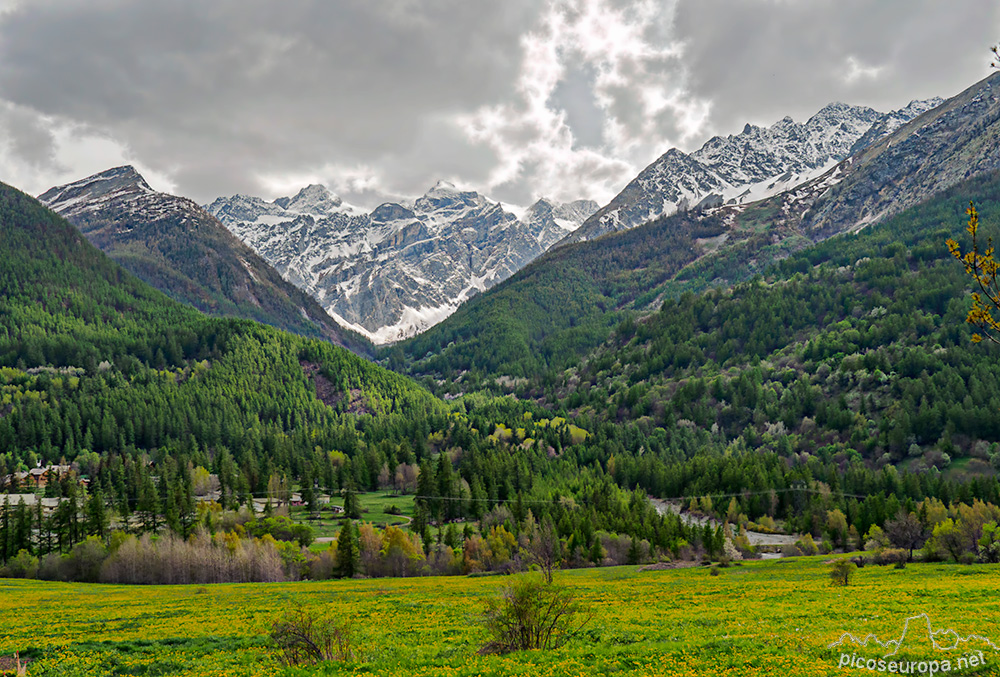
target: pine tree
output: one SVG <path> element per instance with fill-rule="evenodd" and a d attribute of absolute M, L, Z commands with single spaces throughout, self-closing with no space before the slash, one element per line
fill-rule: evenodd
<path fill-rule="evenodd" d="M 11 549 L 13 545 L 12 531 L 10 523 L 10 512 L 9 497 L 5 495 L 0 516 L 0 562 L 6 562 L 12 554 Z"/>
<path fill-rule="evenodd" d="M 338 535 L 337 542 L 337 575 L 342 578 L 351 578 L 359 573 L 360 565 L 358 536 L 352 520 L 348 519 L 344 523 Z"/>
<path fill-rule="evenodd" d="M 37 532 L 36 553 L 39 556 L 46 554 L 51 550 L 51 532 L 48 526 L 48 522 L 44 518 L 42 500 L 39 498 L 36 502 L 35 527 Z"/>
<path fill-rule="evenodd" d="M 143 527 L 146 531 L 151 531 L 155 532 L 159 527 L 158 517 L 160 513 L 160 504 L 159 497 L 151 477 L 148 473 L 144 472 L 141 485 L 137 507 L 138 512 L 142 515 Z"/>
<path fill-rule="evenodd" d="M 318 511 L 318 507 L 315 490 L 311 464 L 306 464 L 306 468 L 303 474 L 302 485 L 302 501 L 306 504 L 308 512 L 315 515 Z"/>
<path fill-rule="evenodd" d="M 86 524 L 85 528 L 88 535 L 92 535 L 97 536 L 103 540 L 107 539 L 109 524 L 109 520 L 103 495 L 98 488 L 88 499 L 85 507 L 86 517 Z"/>
<path fill-rule="evenodd" d="M 438 464 L 436 481 L 437 487 L 437 494 L 440 498 L 440 505 L 438 509 L 437 514 L 445 519 L 450 519 L 456 516 L 455 511 L 458 505 L 457 502 L 449 499 L 455 497 L 455 485 L 454 474 L 451 461 L 446 453 L 440 453 L 438 460 Z"/>
<path fill-rule="evenodd" d="M 439 506 L 439 502 L 436 497 L 437 495 L 437 488 L 434 473 L 429 459 L 425 458 L 420 466 L 417 487 L 417 497 L 414 502 L 419 506 L 423 506 L 429 515 L 435 515 Z"/>

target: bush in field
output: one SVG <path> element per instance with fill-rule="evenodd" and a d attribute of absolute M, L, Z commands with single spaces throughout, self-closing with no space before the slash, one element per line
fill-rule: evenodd
<path fill-rule="evenodd" d="M 11 558 L 4 567 L 0 567 L 0 578 L 34 578 L 37 574 L 39 562 L 38 558 L 33 556 L 28 551 L 21 549 L 15 557 Z"/>
<path fill-rule="evenodd" d="M 782 548 L 782 551 L 785 556 L 809 556 L 818 554 L 819 549 L 811 535 L 807 533 L 795 542 L 794 545 L 787 545 Z"/>
<path fill-rule="evenodd" d="M 528 649 L 551 649 L 562 645 L 572 631 L 580 629 L 590 618 L 589 614 L 579 618 L 582 609 L 570 591 L 559 585 L 548 583 L 541 578 L 522 574 L 502 589 L 499 596 L 486 600 L 486 608 L 480 618 L 491 639 L 480 649 L 479 654 L 499 654 Z"/>
<path fill-rule="evenodd" d="M 299 607 L 288 612 L 272 625 L 270 636 L 282 653 L 283 661 L 288 665 L 312 664 L 322 661 L 352 661 L 360 658 L 356 643 L 353 627 L 349 621 L 338 622 L 329 614 L 316 610 Z"/>
<path fill-rule="evenodd" d="M 872 554 L 868 559 L 872 563 L 885 566 L 890 565 L 895 565 L 901 562 L 905 563 L 908 559 L 908 551 L 898 548 L 885 548 Z"/>
<path fill-rule="evenodd" d="M 108 555 L 108 550 L 101 539 L 95 536 L 90 536 L 82 542 L 75 545 L 69 555 L 65 557 L 64 572 L 65 580 L 99 583 L 102 566 Z"/>
<path fill-rule="evenodd" d="M 830 575 L 832 584 L 839 586 L 848 586 L 853 578 L 857 568 L 856 564 L 848 559 L 840 559 L 831 564 Z"/>

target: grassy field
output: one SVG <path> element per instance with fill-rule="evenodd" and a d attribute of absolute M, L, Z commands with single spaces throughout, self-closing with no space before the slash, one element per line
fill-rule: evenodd
<path fill-rule="evenodd" d="M 371 522 L 375 527 L 383 528 L 388 525 L 401 526 L 409 524 L 414 510 L 414 495 L 388 495 L 380 493 L 363 493 L 357 495 L 362 512 L 361 522 Z M 307 524 L 312 527 L 317 538 L 328 538 L 336 536 L 342 526 L 343 514 L 334 514 L 325 506 L 320 511 L 319 519 L 312 519 L 304 507 L 292 507 L 290 517 L 297 523 Z M 343 506 L 343 499 L 338 496 L 331 500 L 332 505 Z M 391 505 L 400 510 L 400 514 L 391 514 L 387 512 Z M 317 544 L 325 548 L 326 544 Z"/>
<path fill-rule="evenodd" d="M 369 522 L 378 528 L 384 528 L 389 525 L 404 527 L 410 524 L 414 511 L 414 495 L 390 495 L 375 492 L 357 494 L 362 513 L 359 523 Z M 345 518 L 342 514 L 333 514 L 325 505 L 316 520 L 302 507 L 293 507 L 290 512 L 291 519 L 297 523 L 310 525 L 317 540 L 309 548 L 317 553 L 328 548 L 330 539 L 337 536 Z M 343 506 L 343 499 L 335 496 L 330 503 L 334 505 Z M 433 525 L 429 527 L 432 536 L 437 539 L 439 527 Z M 399 509 L 400 515 L 388 512 L 391 506 Z M 457 529 L 461 530 L 464 525 L 456 522 Z"/>
<path fill-rule="evenodd" d="M 28 675 L 246 675 L 297 674 L 542 676 L 547 675 L 796 675 L 879 674 L 838 666 L 839 650 L 825 648 L 847 631 L 860 636 L 870 632 L 884 639 L 899 637 L 906 618 L 924 612 L 939 626 L 1000 641 L 1000 568 L 995 566 L 911 565 L 904 570 L 869 566 L 859 570 L 852 587 L 831 587 L 823 557 L 799 560 L 756 562 L 726 569 L 715 577 L 704 567 L 639 573 L 635 567 L 558 572 L 556 581 L 572 588 L 594 613 L 591 622 L 564 646 L 551 652 L 528 651 L 501 656 L 478 656 L 476 651 L 486 638 L 474 621 L 485 597 L 495 594 L 505 582 L 503 577 L 394 579 L 238 585 L 129 587 L 0 580 L 0 657 L 18 650 L 34 658 Z M 267 630 L 284 609 L 296 604 L 325 607 L 357 624 L 363 663 L 329 664 L 300 671 L 281 668 L 266 639 Z M 1000 675 L 1000 653 L 987 652 L 987 665 L 973 674 Z M 873 656 L 873 651 L 854 647 L 848 650 Z"/>

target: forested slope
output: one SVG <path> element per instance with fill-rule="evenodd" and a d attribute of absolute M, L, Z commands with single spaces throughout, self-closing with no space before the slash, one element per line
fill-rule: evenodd
<path fill-rule="evenodd" d="M 4 529 L 0 561 L 24 549 L 39 554 L 67 550 L 89 533 L 101 533 L 81 509 L 107 510 L 138 531 L 168 528 L 185 537 L 197 526 L 193 484 L 197 469 L 207 469 L 219 482 L 221 508 L 233 510 L 282 486 L 332 492 L 389 489 L 400 472 L 419 477 L 423 500 L 415 526 L 430 553 L 429 520 L 481 516 L 501 508 L 517 523 L 526 519 L 525 501 L 534 504 L 535 515 L 554 518 L 565 538 L 582 529 L 578 548 L 592 548 L 598 530 L 631 534 L 670 549 L 684 539 L 679 521 L 659 518 L 642 495 L 618 488 L 589 457 L 567 452 L 587 439 L 587 433 L 529 403 L 475 396 L 449 406 L 406 378 L 320 340 L 303 338 L 249 321 L 211 318 L 170 299 L 134 278 L 87 242 L 71 225 L 23 193 L 0 186 L 0 359 L 0 490 L 18 493 L 8 478 L 39 463 L 65 462 L 91 482 L 84 496 L 72 481 L 51 485 L 65 506 L 33 528 Z"/>
<path fill-rule="evenodd" d="M 211 465 L 221 447 L 243 467 L 248 492 L 267 485 L 267 465 L 297 474 L 303 462 L 312 461 L 317 450 L 350 449 L 360 441 L 403 436 L 414 424 L 443 413 L 443 405 L 411 382 L 323 341 L 305 339 L 248 321 L 213 319 L 171 300 L 142 283 L 90 245 L 71 225 L 26 195 L 5 186 L 0 189 L 0 235 L 5 253 L 0 259 L 0 363 L 3 367 L 3 403 L 0 409 L 0 473 L 26 463 L 75 459 L 82 454 L 183 453 L 188 459 Z M 316 378 L 323 378 L 329 406 L 316 397 Z"/>
<path fill-rule="evenodd" d="M 968 306 L 969 279 L 949 254 L 943 240 L 960 234 L 969 200 L 976 200 L 984 233 L 1000 232 L 1000 178 L 995 174 L 969 181 L 920 206 L 859 234 L 838 237 L 787 258 L 764 276 L 730 290 L 687 295 L 665 302 L 660 311 L 639 321 L 622 322 L 612 340 L 570 373 L 547 396 L 561 400 L 571 411 L 610 421 L 643 421 L 652 426 L 691 426 L 709 433 L 723 444 L 738 439 L 749 448 L 780 451 L 783 456 L 816 455 L 846 461 L 856 455 L 876 467 L 888 465 L 950 475 L 992 474 L 1000 465 L 997 443 L 1000 439 L 1000 351 L 993 345 L 970 343 L 971 330 L 964 322 Z"/>

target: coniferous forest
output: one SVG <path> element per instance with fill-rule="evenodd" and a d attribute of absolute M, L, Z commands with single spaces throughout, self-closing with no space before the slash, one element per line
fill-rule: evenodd
<path fill-rule="evenodd" d="M 224 558 L 211 581 L 516 570 L 546 561 L 569 567 L 755 553 L 746 530 L 803 534 L 791 553 L 818 548 L 923 547 L 927 558 L 990 557 L 1000 501 L 998 348 L 970 342 L 968 280 L 943 243 L 960 232 L 970 199 L 979 207 L 984 230 L 995 232 L 1000 216 L 1000 179 L 994 173 L 963 184 L 878 226 L 802 249 L 736 287 L 663 296 L 659 311 L 643 314 L 626 306 L 645 289 L 671 281 L 688 261 L 684 254 L 654 251 L 662 229 L 683 228 L 701 238 L 713 225 L 684 214 L 580 247 L 559 249 L 426 335 L 384 351 L 378 365 L 317 339 L 301 337 L 246 320 L 210 318 L 151 289 L 88 244 L 79 231 L 29 197 L 4 185 L 0 203 L 0 474 L 7 494 L 32 493 L 28 469 L 55 464 L 69 469 L 39 492 L 56 501 L 0 505 L 0 558 L 9 574 L 150 583 L 164 579 L 156 572 L 135 573 L 134 561 L 161 561 L 161 571 L 181 571 L 176 562 Z M 344 496 L 347 518 L 354 494 L 379 491 L 416 494 L 409 526 L 380 529 L 347 519 L 329 550 L 317 553 L 309 529 L 285 516 L 293 489 L 311 511 L 317 495 Z M 657 511 L 648 497 L 671 500 L 689 512 L 720 520 L 701 527 Z M 623 254 L 650 262 L 641 274 L 617 276 Z M 490 325 L 484 337 L 469 341 L 477 322 Z M 266 499 L 265 516 L 254 509 L 254 499 Z M 564 297 L 578 304 L 555 313 Z M 195 566 L 181 580 L 201 580 Z M 197 488 L 210 479 L 210 498 Z M 435 342 L 455 347 L 434 353 Z"/>

